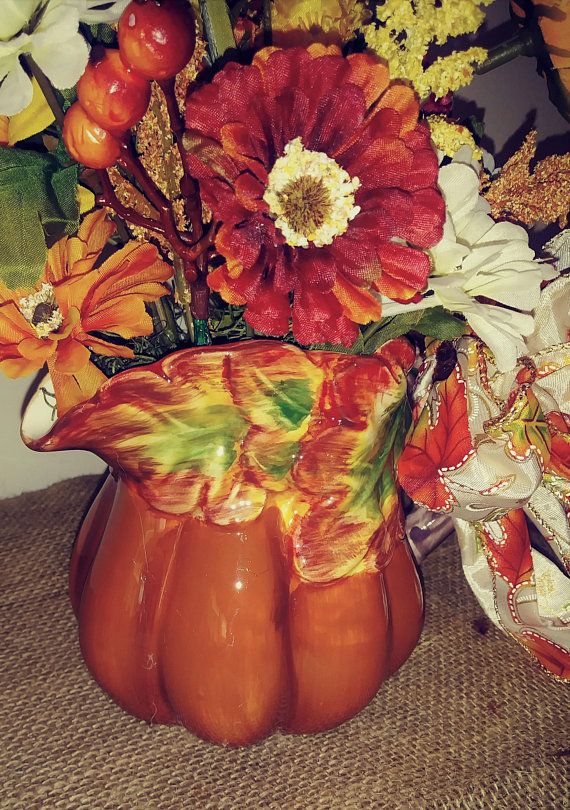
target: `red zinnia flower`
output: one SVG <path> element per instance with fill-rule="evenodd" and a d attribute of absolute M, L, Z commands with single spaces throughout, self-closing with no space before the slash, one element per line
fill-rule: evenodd
<path fill-rule="evenodd" d="M 267 48 L 256 54 L 251 67 L 230 63 L 211 82 L 190 95 L 186 113 L 191 169 L 200 183 L 203 198 L 220 224 L 215 247 L 226 262 L 209 275 L 209 285 L 231 304 L 247 304 L 245 319 L 261 333 L 278 336 L 288 332 L 292 305 L 293 333 L 299 343 L 341 342 L 349 346 L 358 336 L 358 325 L 380 317 L 380 305 L 372 290 L 398 301 L 410 300 L 424 288 L 431 266 L 424 250 L 441 239 L 445 206 L 436 186 L 438 166 L 427 127 L 418 123 L 418 103 L 412 88 L 389 81 L 387 68 L 367 53 L 342 57 L 338 48 L 314 45 L 307 48 Z"/>

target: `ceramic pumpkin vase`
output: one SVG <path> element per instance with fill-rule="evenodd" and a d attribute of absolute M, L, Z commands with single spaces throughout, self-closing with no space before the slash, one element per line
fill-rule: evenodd
<path fill-rule="evenodd" d="M 32 400 L 22 426 L 26 443 L 37 450 L 92 449 L 108 463 L 112 471 L 83 523 L 72 555 L 70 583 L 83 656 L 94 678 L 123 709 L 150 722 L 181 724 L 206 740 L 237 745 L 253 743 L 278 728 L 295 733 L 317 732 L 336 726 L 360 711 L 413 650 L 422 627 L 423 605 L 419 579 L 404 537 L 400 503 L 394 477 L 394 455 L 403 433 L 402 416 L 411 348 L 402 339 L 387 345 L 381 354 L 365 357 L 310 351 L 274 341 L 255 341 L 179 351 L 150 366 L 134 368 L 111 378 L 92 399 L 70 410 L 44 433 L 36 425 L 42 397 Z"/>

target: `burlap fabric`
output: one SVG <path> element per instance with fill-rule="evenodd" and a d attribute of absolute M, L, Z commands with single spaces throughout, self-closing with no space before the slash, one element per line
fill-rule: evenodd
<path fill-rule="evenodd" d="M 87 476 L 0 503 L 0 654 L 1 694 L 0 807 L 5 808 L 148 810 L 267 808 L 426 808 L 556 810 L 570 807 L 569 690 L 540 671 L 529 656 L 488 625 L 464 581 L 455 544 L 449 542 L 428 557 L 424 570 L 427 599 L 426 627 L 422 639 L 411 659 L 358 717 L 335 731 L 311 737 L 276 736 L 247 750 L 223 749 L 197 740 L 182 728 L 152 727 L 125 714 L 107 698 L 89 676 L 80 657 L 73 618 L 66 594 L 68 558 L 73 537 L 97 480 Z"/>

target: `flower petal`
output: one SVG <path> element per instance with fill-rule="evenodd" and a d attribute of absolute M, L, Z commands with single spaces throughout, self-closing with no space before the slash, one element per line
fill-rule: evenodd
<path fill-rule="evenodd" d="M 392 243 L 380 245 L 378 251 L 382 272 L 380 279 L 374 285 L 377 290 L 387 297 L 399 301 L 408 301 L 425 288 L 431 267 L 429 256 L 422 251 L 403 245 Z"/>
<path fill-rule="evenodd" d="M 343 151 L 343 147 L 352 139 L 353 135 L 364 119 L 366 108 L 364 93 L 360 88 L 354 85 L 345 85 L 331 89 L 328 93 L 321 96 L 316 108 L 317 112 L 313 127 L 307 138 L 306 147 L 315 151 L 325 152 L 333 157 Z"/>
<path fill-rule="evenodd" d="M 56 39 L 55 40 L 47 39 L 41 42 L 34 38 L 31 51 L 32 56 L 41 69 L 57 89 L 64 89 L 72 87 L 79 81 L 86 68 L 89 56 L 89 49 L 81 34 L 77 33 L 72 38 L 64 41 L 65 49 L 65 58 L 62 58 L 62 43 Z M 49 36 L 53 36 L 51 30 Z"/>
<path fill-rule="evenodd" d="M 246 307 L 245 318 L 247 323 L 262 334 L 274 336 L 282 336 L 288 334 L 291 309 L 288 295 L 276 292 L 270 283 L 264 282 L 257 291 L 253 302 Z"/>
<path fill-rule="evenodd" d="M 153 330 L 153 322 L 145 307 L 143 299 L 133 296 L 128 296 L 124 298 L 118 298 L 101 305 L 82 320 L 83 329 L 87 332 L 110 332 L 118 335 L 125 339 L 151 334 Z"/>
<path fill-rule="evenodd" d="M 388 67 L 369 54 L 366 53 L 350 54 L 348 60 L 350 67 L 349 81 L 359 86 L 363 90 L 366 106 L 369 107 L 379 98 L 386 89 L 389 83 L 389 72 Z"/>
<path fill-rule="evenodd" d="M 306 290 L 294 295 L 293 314 L 293 333 L 295 338 L 300 344 L 305 345 L 324 343 L 339 343 L 346 346 L 351 346 L 357 338 L 359 333 L 358 327 L 344 315 L 342 306 L 333 293 L 322 293 L 312 290 Z"/>
<path fill-rule="evenodd" d="M 18 344 L 18 352 L 26 359 L 34 363 L 36 368 L 41 368 L 48 358 L 52 356 L 56 349 L 57 345 L 55 341 L 48 339 L 42 339 L 35 337 L 27 337 Z"/>
<path fill-rule="evenodd" d="M 377 107 L 378 110 L 389 109 L 397 111 L 401 117 L 401 133 L 405 133 L 414 129 L 418 122 L 419 110 L 419 103 L 416 95 L 412 88 L 399 82 L 395 82 L 389 86 L 379 101 Z"/>
<path fill-rule="evenodd" d="M 89 362 L 82 368 L 73 374 L 61 373 L 53 361 L 48 361 L 48 368 L 56 397 L 58 417 L 59 419 L 73 406 L 90 399 L 107 379 L 103 373 L 93 363 Z"/>
<path fill-rule="evenodd" d="M 227 265 L 225 264 L 208 273 L 207 282 L 210 289 L 219 293 L 224 301 L 232 305 L 238 306 L 246 304 L 247 300 L 244 294 L 237 287 L 234 280 L 229 277 Z"/>
<path fill-rule="evenodd" d="M 54 358 L 52 362 L 59 372 L 66 374 L 75 374 L 88 364 L 91 356 L 89 350 L 81 343 L 71 336 L 57 344 L 57 350 Z"/>
<path fill-rule="evenodd" d="M 361 324 L 366 324 L 381 317 L 382 309 L 380 301 L 369 292 L 358 287 L 346 279 L 342 274 L 338 274 L 333 289 L 333 293 L 342 306 L 344 315 L 352 321 Z"/>
<path fill-rule="evenodd" d="M 32 82 L 25 72 L 17 57 L 13 67 L 7 74 L 0 84 L 0 115 L 13 116 L 25 109 L 31 103 L 33 95 Z"/>

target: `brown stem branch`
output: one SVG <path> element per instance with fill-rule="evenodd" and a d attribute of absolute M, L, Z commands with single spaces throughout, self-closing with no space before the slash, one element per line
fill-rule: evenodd
<path fill-rule="evenodd" d="M 160 221 L 144 216 L 135 210 L 124 205 L 118 198 L 109 176 L 107 170 L 99 170 L 97 174 L 101 183 L 102 191 L 97 197 L 97 203 L 113 209 L 122 219 L 131 224 L 159 234 L 164 235 L 165 231 Z"/>
<path fill-rule="evenodd" d="M 65 114 L 61 106 L 52 86 L 49 80 L 30 55 L 26 55 L 24 58 L 33 76 L 36 80 L 46 100 L 54 115 L 57 125 L 63 129 L 64 118 Z"/>
<path fill-rule="evenodd" d="M 267 46 L 271 46 L 273 37 L 272 32 L 271 3 L 271 0 L 263 0 L 262 4 L 263 8 L 262 14 L 263 20 L 263 32 L 264 44 Z"/>
<path fill-rule="evenodd" d="M 173 78 L 159 83 L 165 98 L 170 122 L 170 127 L 175 139 L 183 168 L 183 176 L 180 183 L 180 189 L 185 201 L 186 213 L 191 225 L 194 237 L 199 239 L 203 237 L 204 227 L 202 216 L 202 208 L 198 183 L 192 175 L 187 151 L 184 144 L 183 137 L 185 130 L 185 124 L 178 105 L 175 90 L 175 79 Z M 207 322 L 209 315 L 209 291 L 206 281 L 206 272 L 205 251 L 194 262 L 184 261 L 184 273 L 186 280 L 190 282 L 191 300 L 191 313 L 193 318 Z"/>
<path fill-rule="evenodd" d="M 195 262 L 211 244 L 211 238 L 209 234 L 203 235 L 199 233 L 198 238 L 193 242 L 189 235 L 180 233 L 177 228 L 171 203 L 150 178 L 129 140 L 125 139 L 121 146 L 121 154 L 117 162 L 119 166 L 132 175 L 149 201 L 158 212 L 165 237 L 169 242 L 174 252 L 178 254 L 185 262 Z"/>
<path fill-rule="evenodd" d="M 202 210 L 198 183 L 192 175 L 189 163 L 188 154 L 183 142 L 183 137 L 185 129 L 185 124 L 178 105 L 175 90 L 175 77 L 158 83 L 165 97 L 170 123 L 170 127 L 174 137 L 183 167 L 184 173 L 179 187 L 186 203 L 186 211 L 191 224 L 194 237 L 198 240 L 202 235 L 203 231 Z"/>

